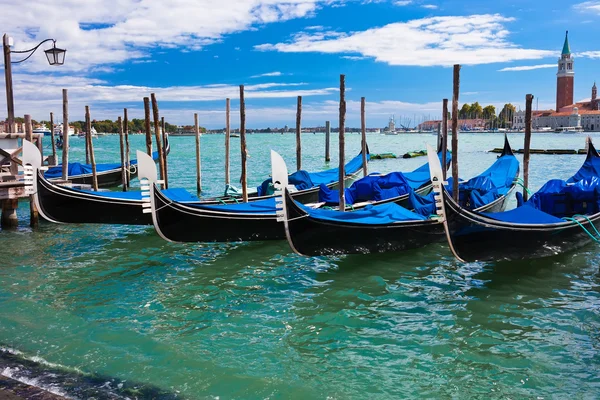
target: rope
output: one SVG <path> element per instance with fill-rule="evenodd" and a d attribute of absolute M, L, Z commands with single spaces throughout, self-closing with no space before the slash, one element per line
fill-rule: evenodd
<path fill-rule="evenodd" d="M 573 216 L 574 218 L 579 217 L 586 219 L 590 225 L 591 225 L 595 232 L 598 236 L 599 237 L 600 237 L 600 233 L 593 223 L 592 222 L 588 216 L 579 214 L 577 214 Z"/>
<path fill-rule="evenodd" d="M 524 186 L 524 181 L 520 178 L 516 178 L 515 183 L 525 189 L 528 194 L 528 195 L 532 195 L 532 193 L 528 188 Z"/>
<path fill-rule="evenodd" d="M 574 222 L 581 227 L 588 236 L 597 243 L 600 243 L 600 238 L 598 238 L 593 235 L 581 222 L 574 218 L 564 217 L 561 219 L 568 221 Z M 587 221 L 591 223 L 591 221 L 585 216 L 579 215 L 575 215 L 577 216 L 584 217 Z M 599 236 L 600 237 L 600 234 L 593 224 L 591 224 L 594 228 L 594 229 Z"/>

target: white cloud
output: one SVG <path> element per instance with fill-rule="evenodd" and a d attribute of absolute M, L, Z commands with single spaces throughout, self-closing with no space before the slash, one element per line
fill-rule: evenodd
<path fill-rule="evenodd" d="M 405 6 L 410 4 L 414 1 L 410 0 L 397 0 L 393 2 L 394 5 L 399 6 Z"/>
<path fill-rule="evenodd" d="M 438 9 L 438 6 L 433 4 L 425 4 L 421 6 L 422 8 L 429 9 Z"/>
<path fill-rule="evenodd" d="M 275 72 L 263 73 L 264 74 L 255 75 L 251 76 L 251 78 L 268 77 L 275 77 L 282 76 L 283 74 L 282 72 L 276 71 Z"/>
<path fill-rule="evenodd" d="M 503 68 L 497 71 L 500 71 L 498 72 L 517 71 L 525 71 L 538 69 L 549 68 L 555 68 L 558 66 L 555 64 L 542 64 L 538 65 L 523 66 L 509 67 Z"/>
<path fill-rule="evenodd" d="M 378 61 L 393 65 L 416 66 L 449 66 L 456 63 L 471 65 L 542 58 L 556 55 L 556 51 L 529 49 L 521 48 L 507 40 L 508 34 L 504 24 L 515 20 L 496 14 L 481 15 L 434 17 L 389 24 L 381 27 L 351 33 L 329 32 L 310 33 L 301 32 L 293 36 L 292 40 L 286 43 L 262 44 L 254 47 L 260 51 L 339 53 L 352 53 L 374 58 Z"/>
<path fill-rule="evenodd" d="M 573 5 L 574 8 L 580 11 L 585 12 L 595 12 L 599 14 L 600 14 L 600 1 L 595 0 L 597 1 L 587 1 Z"/>
<path fill-rule="evenodd" d="M 585 51 L 587 52 L 583 52 L 575 54 L 575 56 L 590 58 L 594 59 L 596 58 L 600 58 L 600 51 Z"/>
<path fill-rule="evenodd" d="M 359 60 L 363 60 L 368 58 L 369 57 L 359 56 L 343 56 L 340 58 L 351 60 L 355 60 L 353 61 Z"/>
<path fill-rule="evenodd" d="M 24 12 L 20 2 L 4 2 L 0 16 L 0 26 L 15 39 L 15 49 L 31 48 L 41 40 L 49 37 L 57 39 L 57 46 L 67 49 L 66 61 L 61 71 L 87 71 L 98 66 L 122 63 L 127 60 L 148 58 L 151 51 L 157 48 L 169 48 L 193 50 L 224 40 L 225 35 L 250 29 L 257 25 L 283 21 L 311 16 L 321 6 L 341 2 L 346 0 L 193 0 L 171 0 L 167 2 L 140 0 L 38 0 Z M 22 70 L 33 71 L 47 71 L 48 67 L 43 54 L 36 54 L 31 60 L 22 66 Z"/>

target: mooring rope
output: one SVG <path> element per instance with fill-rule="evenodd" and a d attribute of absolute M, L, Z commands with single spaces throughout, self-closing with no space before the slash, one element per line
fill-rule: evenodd
<path fill-rule="evenodd" d="M 561 219 L 568 221 L 574 222 L 581 227 L 586 234 L 593 240 L 597 243 L 600 243 L 600 233 L 589 218 L 587 216 L 578 214 L 573 216 L 573 218 L 568 217 L 564 217 Z M 581 217 L 587 220 L 593 228 L 598 237 L 595 236 L 579 221 L 574 217 Z"/>

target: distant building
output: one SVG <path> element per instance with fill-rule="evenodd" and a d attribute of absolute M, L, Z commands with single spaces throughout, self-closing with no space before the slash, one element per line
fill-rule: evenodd
<path fill-rule="evenodd" d="M 489 120 L 481 118 L 474 118 L 470 119 L 458 119 L 458 126 L 459 130 L 474 131 L 478 131 L 485 130 L 488 123 L 489 125 Z M 438 124 L 442 124 L 442 120 L 429 120 L 422 123 L 418 125 L 417 129 L 421 131 L 437 131 Z M 448 123 L 448 129 L 451 130 L 451 120 Z"/>
<path fill-rule="evenodd" d="M 600 130 L 600 99 L 598 98 L 596 82 L 592 85 L 590 101 L 586 101 L 573 103 L 574 84 L 574 61 L 570 49 L 567 32 L 561 56 L 558 61 L 557 82 L 556 110 L 532 111 L 532 128 L 536 129 L 549 128 L 553 130 L 563 128 L 580 128 L 590 131 L 595 131 Z M 524 129 L 525 125 L 525 115 L 524 111 L 519 111 L 514 114 L 513 121 L 513 128 L 518 129 Z"/>

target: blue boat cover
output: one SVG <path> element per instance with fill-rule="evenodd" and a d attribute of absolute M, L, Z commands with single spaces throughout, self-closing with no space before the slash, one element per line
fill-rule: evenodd
<path fill-rule="evenodd" d="M 362 209 L 354 211 L 348 211 L 344 212 L 335 210 L 316 209 L 312 209 L 296 202 L 296 204 L 309 214 L 313 218 L 326 221 L 341 222 L 360 224 L 377 225 L 388 224 L 403 221 L 419 221 L 429 219 L 413 212 L 394 203 L 383 204 L 374 206 L 369 205 Z"/>
<path fill-rule="evenodd" d="M 324 171 L 312 173 L 302 170 L 297 171 L 289 175 L 288 179 L 288 183 L 295 186 L 299 190 L 303 190 L 318 186 L 322 184 L 326 185 L 338 181 L 339 177 L 339 168 L 335 168 Z M 346 175 L 351 175 L 358 171 L 362 166 L 362 152 L 345 164 L 345 171 Z M 257 189 L 258 196 L 264 196 L 273 194 L 272 178 L 269 178 L 262 183 Z M 367 162 L 370 158 L 370 154 L 367 154 Z"/>
<path fill-rule="evenodd" d="M 376 173 L 371 174 L 354 182 L 350 187 L 345 189 L 345 196 L 346 204 L 352 204 L 365 201 L 379 201 L 399 197 L 419 188 L 430 182 L 429 164 L 427 163 L 413 171 L 408 173 L 394 172 L 382 176 Z M 330 205 L 337 205 L 339 202 L 339 190 L 335 189 L 333 190 L 321 184 L 319 194 L 319 202 L 324 202 Z M 450 153 L 447 153 L 447 157 L 450 158 Z M 437 155 L 441 158 L 441 152 Z"/>
<path fill-rule="evenodd" d="M 211 211 L 217 211 L 230 213 L 251 214 L 275 214 L 276 210 L 275 205 L 275 198 L 269 198 L 267 199 L 254 201 L 246 203 L 216 205 L 186 204 L 199 209 L 203 209 Z"/>
<path fill-rule="evenodd" d="M 141 191 L 118 192 L 116 191 L 93 191 L 74 188 L 72 189 L 82 193 L 92 194 L 96 196 L 114 199 L 142 200 Z M 161 191 L 165 196 L 174 201 L 184 202 L 191 201 L 199 201 L 198 197 L 190 193 L 186 190 L 182 188 L 176 188 L 172 189 L 167 189 Z"/>
<path fill-rule="evenodd" d="M 68 163 L 68 177 L 74 178 L 81 175 L 92 174 L 92 168 L 91 164 L 73 163 Z M 44 174 L 44 178 L 49 179 L 62 178 L 62 164 L 49 168 Z M 106 164 L 97 164 L 96 167 L 97 173 L 108 171 L 121 168 L 121 163 L 108 163 Z M 158 152 L 153 152 L 153 158 L 155 161 L 158 160 Z M 131 162 L 132 166 L 137 164 L 137 160 L 132 160 Z"/>
<path fill-rule="evenodd" d="M 501 213 L 485 214 L 490 217 L 505 222 L 529 224 L 547 224 L 565 222 L 560 218 L 569 217 L 578 214 L 593 214 L 600 211 L 600 158 L 592 153 L 586 160 L 578 172 L 566 181 L 556 179 L 550 180 L 526 202 L 515 209 Z"/>

